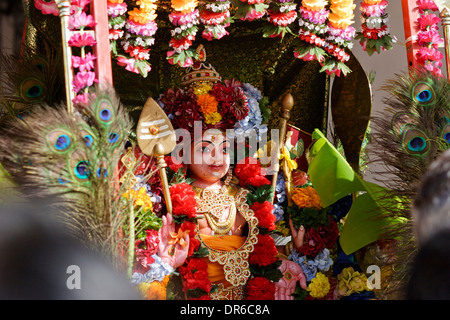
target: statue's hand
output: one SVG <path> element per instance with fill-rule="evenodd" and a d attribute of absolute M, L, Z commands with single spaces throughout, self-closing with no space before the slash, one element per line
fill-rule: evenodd
<path fill-rule="evenodd" d="M 300 228 L 298 230 L 294 227 L 292 219 L 289 219 L 289 222 L 292 236 L 295 246 L 296 249 L 300 248 L 303 246 L 305 234 L 305 228 L 302 226 L 300 226 Z"/>
<path fill-rule="evenodd" d="M 162 217 L 163 225 L 159 231 L 160 239 L 160 243 L 158 249 L 158 254 L 164 262 L 170 265 L 175 269 L 182 265 L 185 261 L 188 255 L 190 240 L 188 234 L 183 234 L 180 230 L 177 234 L 175 231 L 175 224 L 173 220 L 172 215 L 168 213 L 167 215 Z"/>
<path fill-rule="evenodd" d="M 282 272 L 283 276 L 275 285 L 275 300 L 291 300 L 295 299 L 291 296 L 294 292 L 296 287 L 297 281 L 299 281 L 302 288 L 306 290 L 307 288 L 306 283 L 306 279 L 302 270 L 300 266 L 296 263 L 292 261 L 286 259 L 282 259 L 282 263 L 279 269 Z"/>

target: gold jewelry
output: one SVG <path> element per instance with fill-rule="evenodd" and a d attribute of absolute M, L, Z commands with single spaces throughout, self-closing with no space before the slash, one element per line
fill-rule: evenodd
<path fill-rule="evenodd" d="M 203 214 L 206 218 L 211 229 L 218 235 L 225 235 L 230 231 L 234 224 L 236 216 L 236 205 L 232 196 L 226 194 L 227 188 L 228 187 L 224 186 L 219 190 L 204 189 L 197 201 L 197 213 Z M 225 219 L 224 213 L 228 208 L 229 210 L 228 216 Z"/>
<path fill-rule="evenodd" d="M 223 284 L 224 283 L 219 283 L 218 286 L 217 290 L 212 293 L 209 294 L 212 300 L 243 300 L 245 296 L 244 286 L 234 286 L 226 288 Z"/>
<path fill-rule="evenodd" d="M 248 223 L 249 227 L 249 233 L 243 245 L 239 249 L 231 251 L 221 251 L 211 248 L 204 242 L 199 233 L 199 228 L 197 224 L 197 232 L 196 237 L 201 243 L 205 247 L 209 250 L 209 260 L 212 262 L 217 262 L 225 267 L 223 267 L 225 278 L 232 286 L 244 286 L 251 274 L 249 268 L 248 258 L 250 254 L 254 250 L 254 246 L 258 241 L 257 235 L 259 234 L 258 224 L 258 220 L 254 215 L 253 210 L 249 209 L 249 206 L 246 202 L 246 197 L 249 191 L 245 189 L 241 189 L 236 196 L 236 205 L 240 213 Z"/>
<path fill-rule="evenodd" d="M 231 166 L 230 166 L 227 173 L 226 178 L 224 182 L 224 185 L 228 186 L 230 183 L 233 177 L 233 170 Z"/>

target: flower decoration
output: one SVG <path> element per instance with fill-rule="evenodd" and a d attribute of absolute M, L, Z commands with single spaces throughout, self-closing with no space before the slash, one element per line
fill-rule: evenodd
<path fill-rule="evenodd" d="M 265 0 L 240 0 L 238 7 L 234 16 L 237 20 L 238 19 L 245 21 L 253 21 L 262 18 L 267 12 L 268 5 L 265 2 Z"/>
<path fill-rule="evenodd" d="M 202 37 L 210 41 L 213 39 L 221 39 L 223 36 L 228 35 L 228 30 L 227 32 L 225 28 L 229 26 L 232 21 L 230 14 L 230 1 L 226 0 L 220 0 L 214 1 L 207 1 L 203 9 L 200 13 L 200 22 L 206 27 L 202 33 Z"/>
<path fill-rule="evenodd" d="M 86 7 L 89 3 L 89 1 L 72 1 L 71 14 L 69 20 L 69 29 L 73 32 L 67 44 L 72 47 L 76 47 L 80 48 L 81 56 L 72 55 L 72 67 L 75 73 L 73 78 L 72 87 L 75 93 L 75 97 L 73 101 L 75 104 L 86 105 L 89 99 L 89 88 L 93 86 L 98 80 L 94 71 L 94 62 L 96 59 L 95 55 L 90 52 L 85 52 L 96 43 L 94 36 L 88 32 L 88 29 L 95 27 L 96 23 L 91 15 L 86 13 Z"/>
<path fill-rule="evenodd" d="M 336 290 L 338 296 L 349 296 L 354 293 L 360 293 L 364 291 L 369 291 L 367 284 L 367 279 L 366 275 L 354 270 L 353 266 L 343 269 L 341 273 L 337 276 L 338 284 Z"/>
<path fill-rule="evenodd" d="M 419 30 L 417 37 L 419 48 L 415 56 L 417 62 L 427 70 L 432 72 L 434 74 L 442 77 L 442 71 L 441 71 L 443 55 L 438 49 L 439 44 L 443 43 L 443 40 L 438 33 L 440 18 L 431 12 L 439 10 L 433 0 L 424 1 L 426 0 L 417 0 L 418 7 L 417 8 L 421 15 L 418 19 L 417 23 Z"/>
<path fill-rule="evenodd" d="M 247 299 L 250 300 L 273 300 L 275 292 L 275 286 L 273 282 L 264 277 L 254 277 L 248 281 L 245 291 L 246 291 Z"/>
<path fill-rule="evenodd" d="M 311 297 L 316 298 L 322 298 L 329 292 L 330 288 L 330 283 L 328 279 L 324 274 L 319 272 L 316 276 L 317 277 L 313 278 L 308 286 L 308 290 L 310 293 Z"/>
<path fill-rule="evenodd" d="M 192 43 L 195 39 L 196 34 L 198 30 L 199 18 L 199 13 L 197 8 L 198 0 L 190 0 L 186 1 L 182 0 L 173 0 L 171 5 L 174 11 L 169 14 L 169 21 L 176 27 L 171 32 L 172 39 L 170 40 L 169 45 L 173 50 L 167 52 L 167 58 L 170 64 L 177 64 L 182 67 L 187 67 L 192 65 L 194 60 L 197 56 L 196 52 L 191 49 Z"/>
<path fill-rule="evenodd" d="M 53 0 L 35 0 L 34 3 L 35 7 L 43 13 L 41 14 L 47 15 L 51 14 L 55 16 L 59 16 L 59 10 L 57 5 L 55 1 Z"/>
<path fill-rule="evenodd" d="M 267 19 L 270 24 L 269 26 L 263 29 L 263 36 L 272 38 L 277 37 L 283 38 L 286 33 L 292 33 L 292 32 L 289 26 L 297 19 L 296 5 L 295 1 L 283 0 L 270 1 L 268 11 L 268 15 Z"/>
<path fill-rule="evenodd" d="M 392 47 L 392 39 L 390 36 L 389 30 L 387 23 L 389 19 L 389 15 L 385 11 L 387 7 L 388 3 L 386 0 L 364 0 L 361 4 L 360 8 L 361 10 L 361 19 L 362 23 L 361 27 L 362 31 L 357 33 L 356 39 L 359 40 L 361 45 L 366 52 L 371 55 L 375 52 L 380 53 L 381 51 L 390 50 Z"/>
<path fill-rule="evenodd" d="M 303 0 L 300 10 L 299 29 L 299 42 L 295 45 L 294 56 L 305 61 L 317 60 L 322 65 L 321 72 L 326 72 L 327 74 L 340 76 L 342 72 L 345 76 L 351 70 L 344 64 L 349 60 L 350 56 L 346 53 L 344 48 L 351 49 L 354 36 L 356 30 L 351 26 L 352 22 L 354 5 L 352 0 L 331 0 L 331 4 L 327 10 L 328 1 L 322 0 Z"/>

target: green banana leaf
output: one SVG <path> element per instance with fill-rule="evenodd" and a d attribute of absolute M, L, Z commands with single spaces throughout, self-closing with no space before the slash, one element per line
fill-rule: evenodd
<path fill-rule="evenodd" d="M 347 216 L 340 238 L 340 243 L 343 250 L 346 254 L 350 254 L 375 241 L 380 239 L 386 226 L 391 222 L 381 217 L 382 200 L 388 190 L 376 184 L 364 180 L 356 173 L 345 159 L 326 138 L 320 130 L 315 129 L 312 136 L 314 143 L 310 148 L 310 156 L 312 159 L 309 164 L 308 170 L 308 174 L 313 185 L 321 199 L 323 207 L 327 207 L 345 196 L 349 194 L 354 194 L 354 200 L 351 208 Z"/>

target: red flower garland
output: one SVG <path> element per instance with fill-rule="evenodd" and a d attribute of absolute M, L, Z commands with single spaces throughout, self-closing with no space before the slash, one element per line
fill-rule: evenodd
<path fill-rule="evenodd" d="M 246 289 L 247 300 L 273 300 L 275 293 L 275 284 L 266 278 L 262 277 L 256 277 L 249 280 L 247 284 Z"/>

